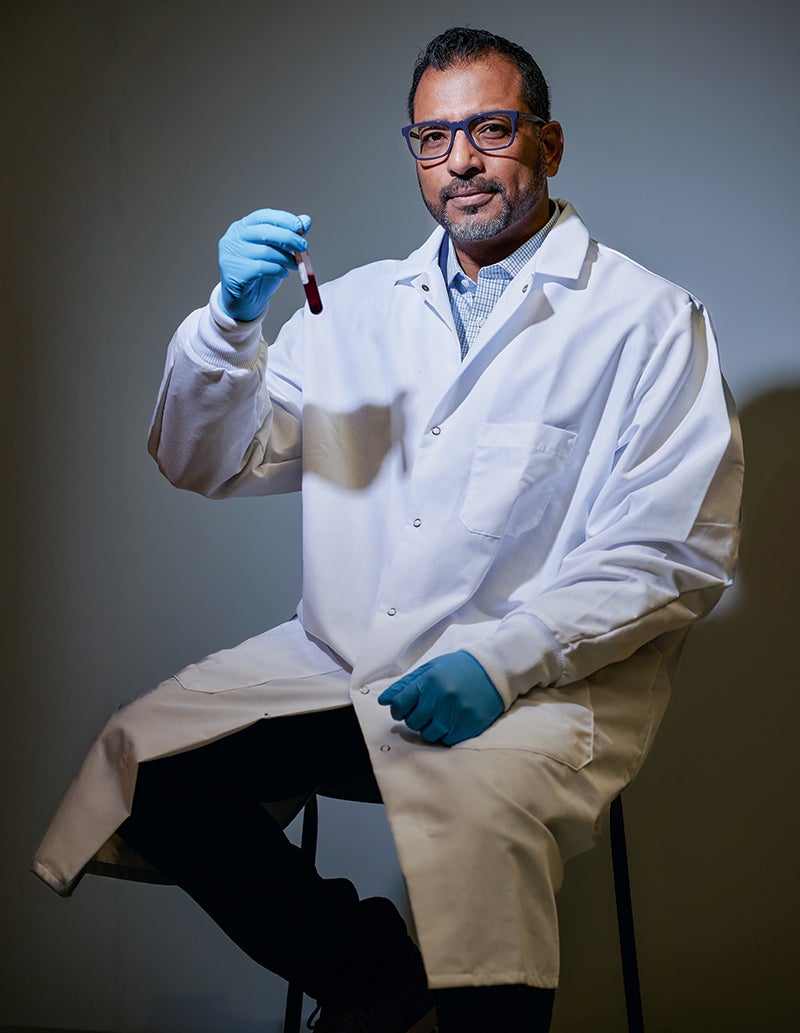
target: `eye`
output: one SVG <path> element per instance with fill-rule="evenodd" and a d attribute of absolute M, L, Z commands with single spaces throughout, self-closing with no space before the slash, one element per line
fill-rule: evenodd
<path fill-rule="evenodd" d="M 419 145 L 421 150 L 431 150 L 445 147 L 449 141 L 450 131 L 448 125 L 436 124 L 428 124 L 420 127 L 418 133 Z"/>
<path fill-rule="evenodd" d="M 511 136 L 512 128 L 511 120 L 508 116 L 500 115 L 493 115 L 480 118 L 471 125 L 471 133 L 476 142 L 489 146 L 497 146 L 509 140 Z"/>

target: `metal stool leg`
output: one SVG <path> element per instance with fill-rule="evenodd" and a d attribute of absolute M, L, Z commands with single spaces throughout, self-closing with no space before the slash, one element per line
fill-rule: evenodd
<path fill-rule="evenodd" d="M 312 795 L 304 806 L 301 836 L 301 851 L 310 857 L 313 863 L 316 856 L 318 825 L 318 804 L 316 795 Z M 303 993 L 302 986 L 296 982 L 290 982 L 287 991 L 283 1033 L 300 1033 L 300 1029 L 302 1017 Z"/>
<path fill-rule="evenodd" d="M 620 948 L 627 1016 L 628 1033 L 644 1033 L 644 1026 L 634 927 L 623 811 L 621 794 L 612 801 L 610 809 L 610 836 Z M 301 850 L 315 860 L 316 854 L 318 827 L 318 802 L 315 794 L 309 799 L 304 808 L 301 838 Z M 287 993 L 283 1033 L 299 1033 L 302 1015 L 303 989 L 298 983 L 290 982 Z"/>
<path fill-rule="evenodd" d="M 613 800 L 610 809 L 610 835 L 620 949 L 629 1033 L 644 1033 L 644 1025 L 635 938 L 625 831 L 621 794 Z"/>

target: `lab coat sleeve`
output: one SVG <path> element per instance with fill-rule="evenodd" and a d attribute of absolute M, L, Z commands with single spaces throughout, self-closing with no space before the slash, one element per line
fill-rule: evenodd
<path fill-rule="evenodd" d="M 616 435 L 617 448 L 605 472 L 582 503 L 586 508 L 585 534 L 565 554 L 553 581 L 526 598 L 500 621 L 493 634 L 470 650 L 488 672 L 508 707 L 518 695 L 534 687 L 567 685 L 625 658 L 656 637 L 690 624 L 710 610 L 731 581 L 738 543 L 743 461 L 738 421 L 719 369 L 713 330 L 704 309 L 693 300 L 679 313 L 650 356 L 631 392 L 624 420 Z"/>
<path fill-rule="evenodd" d="M 291 344 L 281 349 L 283 360 L 268 364 L 268 349 L 261 333 L 261 320 L 243 324 L 232 319 L 219 306 L 217 285 L 207 306 L 189 315 L 175 333 L 168 350 L 166 366 L 148 438 L 148 450 L 172 484 L 214 498 L 295 491 L 300 489 L 302 393 L 299 370 L 293 361 Z M 295 337 L 287 326 L 286 341 L 291 342 Z M 297 326 L 297 317 L 288 326 Z"/>

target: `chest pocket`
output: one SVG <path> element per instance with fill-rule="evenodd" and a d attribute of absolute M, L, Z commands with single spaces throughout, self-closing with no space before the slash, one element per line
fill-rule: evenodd
<path fill-rule="evenodd" d="M 465 527 L 473 533 L 499 538 L 506 534 L 514 536 L 535 527 L 540 521 L 566 466 L 577 436 L 571 432 L 543 424 L 483 423 L 478 425 L 466 493 L 460 516 Z"/>

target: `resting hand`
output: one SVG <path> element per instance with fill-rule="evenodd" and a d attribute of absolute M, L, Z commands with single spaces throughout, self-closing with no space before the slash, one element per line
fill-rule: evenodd
<path fill-rule="evenodd" d="M 379 697 L 378 702 L 389 706 L 394 720 L 403 720 L 410 729 L 419 732 L 427 742 L 440 742 L 449 746 L 478 735 L 493 723 L 504 710 L 503 700 L 479 662 L 466 651 L 461 650 L 440 656 L 412 671 L 385 689 Z"/>
<path fill-rule="evenodd" d="M 292 252 L 306 250 L 307 244 L 301 233 L 307 231 L 311 224 L 309 216 L 262 208 L 231 224 L 219 243 L 219 263 L 221 278 L 220 302 L 224 311 L 233 318 L 242 321 L 250 321 L 262 315 L 271 297 L 290 270 L 296 268 Z"/>

